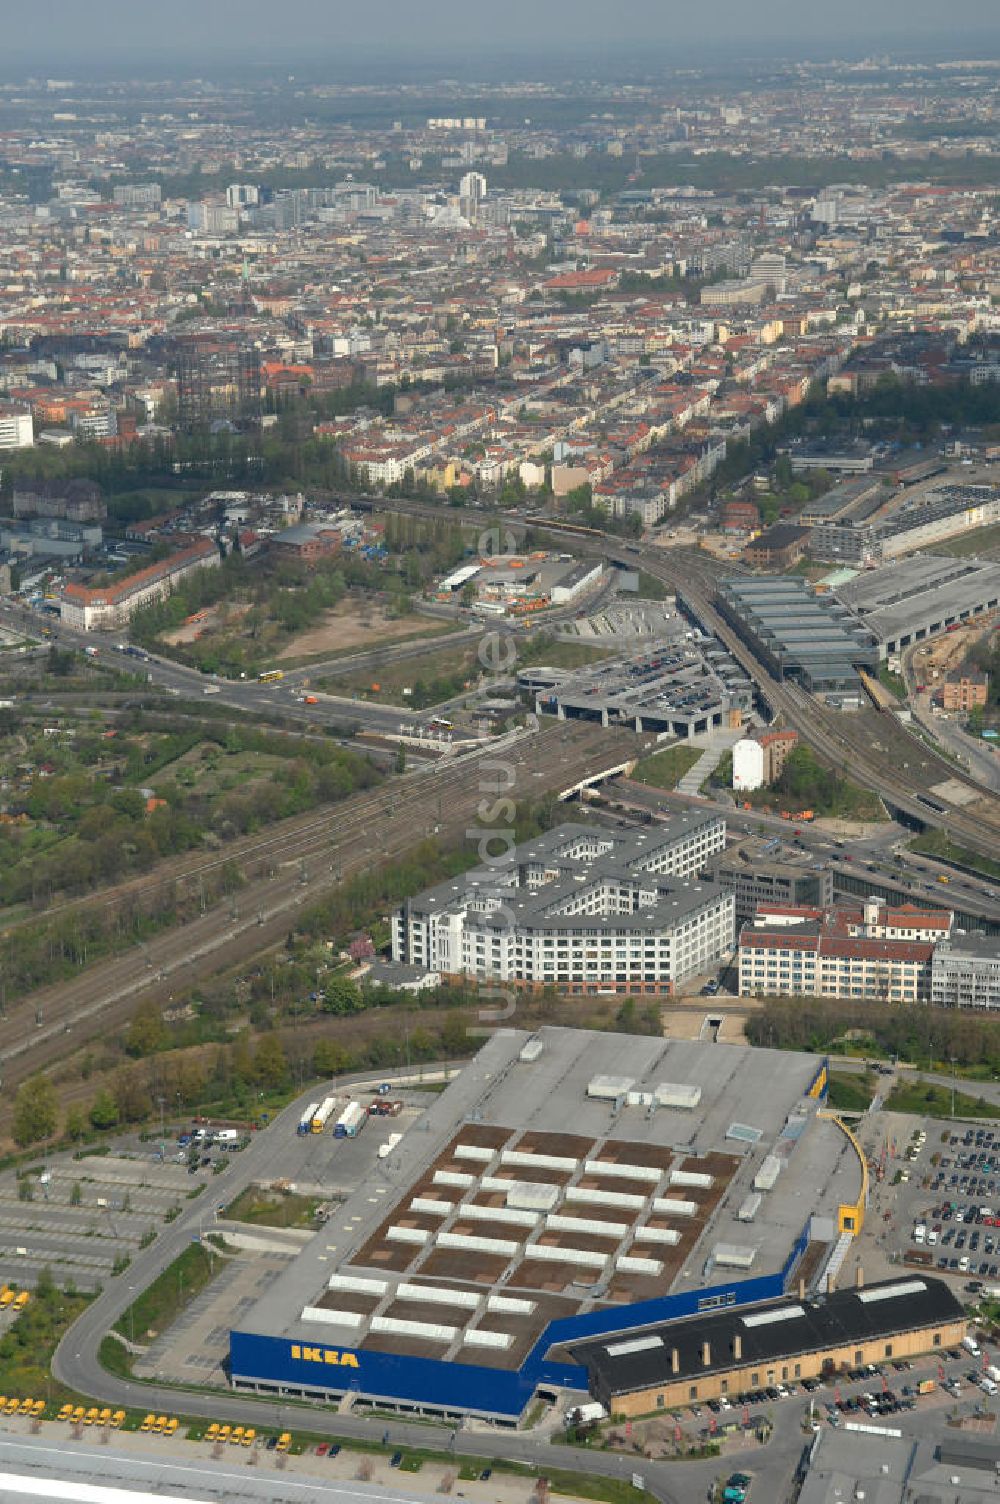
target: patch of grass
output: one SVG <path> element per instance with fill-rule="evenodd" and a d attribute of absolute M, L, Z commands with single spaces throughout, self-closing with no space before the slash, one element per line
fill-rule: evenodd
<path fill-rule="evenodd" d="M 646 1504 L 647 1496 L 645 1492 L 636 1488 L 629 1482 L 616 1478 L 550 1469 L 546 1474 L 552 1492 L 583 1499 L 603 1501 L 607 1504 Z"/>
<path fill-rule="evenodd" d="M 682 776 L 692 768 L 702 755 L 700 749 L 680 743 L 641 759 L 632 775 L 635 780 L 657 788 L 673 789 Z"/>
<path fill-rule="evenodd" d="M 644 599 L 661 601 L 666 599 L 670 593 L 668 587 L 656 577 L 644 570 L 639 570 L 639 588 L 638 593 L 639 597 Z"/>
<path fill-rule="evenodd" d="M 942 832 L 936 829 L 928 828 L 908 843 L 910 849 L 922 854 L 943 859 L 969 868 L 973 871 L 994 878 L 1000 878 L 1000 862 L 993 860 L 954 843 Z M 941 884 L 944 889 L 948 885 Z"/>
<path fill-rule="evenodd" d="M 200 1244 L 190 1244 L 126 1310 L 115 1324 L 115 1330 L 138 1343 L 146 1343 L 168 1328 L 192 1299 L 203 1290 L 220 1266 Z"/>
<path fill-rule="evenodd" d="M 29 1302 L 0 1341 L 0 1391 L 7 1396 L 42 1398 L 60 1402 L 76 1398 L 75 1393 L 56 1382 L 51 1376 L 51 1361 L 54 1351 L 65 1332 L 89 1304 L 91 1296 L 77 1293 L 69 1294 L 58 1289 L 43 1275 Z"/>
<path fill-rule="evenodd" d="M 847 1111 L 863 1112 L 868 1109 L 875 1093 L 874 1079 L 869 1072 L 859 1075 L 829 1072 L 829 1104 L 831 1108 Z"/>
<path fill-rule="evenodd" d="M 886 1102 L 886 1110 L 943 1119 L 952 1118 L 952 1094 L 950 1089 L 921 1081 L 911 1083 L 898 1082 Z M 968 1119 L 1000 1119 L 1000 1110 L 981 1097 L 977 1098 L 957 1091 L 954 1098 L 954 1117 Z"/>
<path fill-rule="evenodd" d="M 423 1465 L 423 1459 L 413 1454 L 405 1454 L 400 1465 L 400 1471 L 410 1473 L 416 1473 L 420 1471 Z"/>
<path fill-rule="evenodd" d="M 269 1193 L 248 1188 L 227 1207 L 224 1214 L 227 1218 L 255 1225 L 276 1227 L 315 1228 L 315 1212 L 320 1203 L 320 1198 L 293 1194 Z"/>
<path fill-rule="evenodd" d="M 906 700 L 906 686 L 902 675 L 891 671 L 885 662 L 881 662 L 879 667 L 878 676 L 880 682 L 892 695 L 901 700 Z"/>
<path fill-rule="evenodd" d="M 101 1339 L 98 1351 L 98 1359 L 101 1367 L 114 1376 L 128 1379 L 132 1378 L 132 1355 L 126 1347 L 113 1336 L 108 1334 Z"/>
<path fill-rule="evenodd" d="M 1000 524 L 974 530 L 953 539 L 934 544 L 936 552 L 962 557 L 991 553 L 1000 547 Z"/>

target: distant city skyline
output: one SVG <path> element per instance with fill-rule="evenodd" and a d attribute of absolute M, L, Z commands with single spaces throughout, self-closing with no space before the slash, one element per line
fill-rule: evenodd
<path fill-rule="evenodd" d="M 815 49 L 825 55 L 855 55 L 866 49 L 920 51 L 939 44 L 946 54 L 999 52 L 993 0 L 953 0 L 945 13 L 935 0 L 841 0 L 835 8 L 814 8 L 787 0 L 720 0 L 703 14 L 676 0 L 620 0 L 614 7 L 591 0 L 511 0 L 500 9 L 458 0 L 426 0 L 421 6 L 386 0 L 361 8 L 338 0 L 288 0 L 280 7 L 258 0 L 175 0 L 168 6 L 154 6 L 139 0 L 97 0 L 83 9 L 70 0 L 43 0 L 6 15 L 2 72 L 22 66 L 110 67 L 123 63 L 158 70 L 172 64 L 244 60 L 315 67 L 366 52 L 377 66 L 438 57 L 452 63 L 463 54 L 474 69 L 477 48 L 492 51 L 481 63 L 496 65 L 497 59 L 535 61 L 545 70 L 558 65 L 560 56 L 578 56 L 600 49 L 617 58 L 645 52 L 721 55 L 738 47 L 759 58 L 773 52 L 787 55 Z"/>

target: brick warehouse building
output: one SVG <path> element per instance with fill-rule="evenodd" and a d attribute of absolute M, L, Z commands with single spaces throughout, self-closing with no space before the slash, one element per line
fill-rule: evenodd
<path fill-rule="evenodd" d="M 895 1280 L 810 1298 L 787 1299 L 753 1311 L 727 1310 L 644 1330 L 626 1339 L 579 1344 L 572 1349 L 573 1358 L 587 1368 L 590 1391 L 611 1413 L 629 1418 L 804 1378 L 820 1378 L 866 1365 L 947 1349 L 960 1343 L 968 1328 L 963 1308 L 943 1280 L 921 1277 Z"/>

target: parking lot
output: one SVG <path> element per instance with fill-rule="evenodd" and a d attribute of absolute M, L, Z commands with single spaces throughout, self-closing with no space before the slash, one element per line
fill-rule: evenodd
<path fill-rule="evenodd" d="M 935 1156 L 937 1165 L 928 1165 L 923 1200 L 929 1202 L 925 1210 L 921 1203 L 915 1210 L 906 1256 L 909 1262 L 922 1253 L 938 1272 L 954 1275 L 975 1275 L 981 1280 L 1000 1280 L 1000 1129 L 969 1127 L 958 1133 L 949 1133 L 947 1144 L 942 1143 Z"/>
<path fill-rule="evenodd" d="M 56 1155 L 18 1177 L 13 1170 L 0 1174 L 0 1281 L 31 1287 L 46 1267 L 59 1285 L 71 1282 L 80 1290 L 95 1290 L 138 1249 L 153 1238 L 166 1219 L 177 1215 L 185 1201 L 204 1194 L 216 1175 L 248 1139 L 244 1134 L 230 1146 L 212 1145 L 197 1153 L 173 1140 L 143 1142 L 132 1134 L 115 1143 L 115 1153 L 86 1152 Z"/>
<path fill-rule="evenodd" d="M 218 1272 L 208 1285 L 185 1309 L 179 1318 L 135 1358 L 133 1371 L 138 1379 L 229 1388 L 224 1363 L 228 1357 L 230 1328 L 238 1324 L 271 1282 L 286 1266 L 286 1260 L 278 1256 L 261 1254 L 257 1256 L 219 1257 Z"/>
<path fill-rule="evenodd" d="M 228 1250 L 218 1258 L 218 1273 L 181 1316 L 135 1359 L 136 1377 L 164 1382 L 227 1387 L 228 1381 L 223 1366 L 228 1354 L 230 1329 L 240 1324 L 271 1283 L 308 1240 L 312 1227 L 302 1230 L 223 1220 L 229 1199 L 209 1183 L 204 1199 L 205 1230 L 220 1230 Z M 388 1187 L 397 1173 L 393 1156 L 381 1153 L 393 1135 L 407 1132 L 429 1103 L 425 1092 L 401 1090 L 395 1093 L 403 1108 L 392 1116 L 370 1115 L 358 1136 L 336 1139 L 329 1127 L 324 1133 L 287 1134 L 274 1161 L 281 1171 L 277 1183 L 298 1196 L 318 1198 L 316 1225 L 335 1226 L 338 1206 L 359 1184 Z M 337 1113 L 352 1099 L 368 1105 L 374 1094 L 370 1089 L 341 1092 L 337 1099 Z M 234 1234 L 238 1240 L 238 1251 L 233 1254 Z M 273 1174 L 264 1180 L 275 1185 Z"/>

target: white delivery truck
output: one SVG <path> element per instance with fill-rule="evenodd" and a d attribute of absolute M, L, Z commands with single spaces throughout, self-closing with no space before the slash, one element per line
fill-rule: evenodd
<path fill-rule="evenodd" d="M 368 1112 L 360 1103 L 351 1102 L 340 1115 L 334 1127 L 334 1134 L 335 1138 L 354 1137 L 361 1131 L 368 1119 Z"/>

